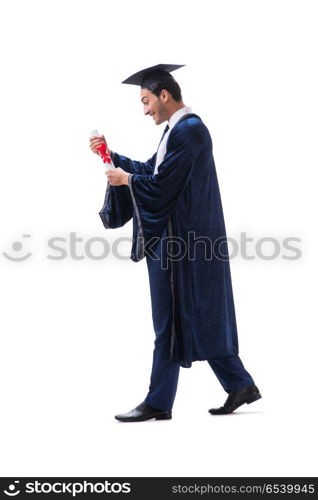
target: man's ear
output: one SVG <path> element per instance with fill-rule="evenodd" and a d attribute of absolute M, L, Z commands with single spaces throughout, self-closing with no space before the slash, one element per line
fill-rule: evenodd
<path fill-rule="evenodd" d="M 162 90 L 160 95 L 163 101 L 164 102 L 166 103 L 169 99 L 169 94 L 167 90 L 164 89 Z"/>

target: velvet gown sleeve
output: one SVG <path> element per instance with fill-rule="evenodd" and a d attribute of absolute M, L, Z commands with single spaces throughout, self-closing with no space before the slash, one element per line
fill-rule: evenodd
<path fill-rule="evenodd" d="M 111 152 L 111 157 L 115 166 L 115 167 L 119 167 L 123 169 L 123 170 L 132 174 L 136 174 L 147 175 L 152 173 L 155 165 L 156 153 L 148 160 L 145 162 L 136 161 L 124 156 L 119 154 L 115 152 Z"/>
<path fill-rule="evenodd" d="M 199 155 L 202 148 L 202 139 L 195 126 L 185 122 L 180 126 L 175 126 L 171 132 L 168 141 L 168 149 L 164 159 L 158 169 L 158 173 L 154 175 L 130 174 L 128 180 L 133 203 L 133 207 L 139 223 L 139 234 L 143 241 L 143 245 L 146 245 L 150 238 L 154 236 L 160 236 L 164 227 L 168 222 L 168 218 L 178 201 L 190 178 L 195 162 Z"/>
<path fill-rule="evenodd" d="M 111 186 L 108 182 L 103 205 L 99 213 L 103 224 L 106 229 L 121 227 L 133 217 L 133 206 L 130 191 L 128 186 Z M 148 161 L 144 162 L 134 161 L 129 158 L 112 151 L 111 156 L 115 167 L 119 167 L 129 173 L 148 174 L 153 172 L 156 153 Z"/>

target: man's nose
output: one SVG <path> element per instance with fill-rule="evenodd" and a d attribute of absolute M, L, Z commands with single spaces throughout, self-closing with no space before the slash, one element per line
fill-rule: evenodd
<path fill-rule="evenodd" d="M 147 108 L 144 109 L 144 114 L 147 115 L 149 114 L 149 109 Z"/>

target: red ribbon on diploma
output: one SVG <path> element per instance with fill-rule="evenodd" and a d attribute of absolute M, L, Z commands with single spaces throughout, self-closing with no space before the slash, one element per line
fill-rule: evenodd
<path fill-rule="evenodd" d="M 107 152 L 107 145 L 106 143 L 102 143 L 99 147 L 95 148 L 99 151 L 100 156 L 102 159 L 104 163 L 111 163 L 111 157 Z"/>

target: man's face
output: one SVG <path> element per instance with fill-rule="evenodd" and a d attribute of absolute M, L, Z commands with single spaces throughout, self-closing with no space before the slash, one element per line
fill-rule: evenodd
<path fill-rule="evenodd" d="M 165 103 L 166 96 L 165 95 L 165 91 L 162 91 L 162 94 L 158 97 L 147 89 L 141 88 L 141 101 L 144 107 L 144 115 L 150 115 L 155 122 L 156 126 L 162 123 L 168 119 L 168 115 Z"/>

